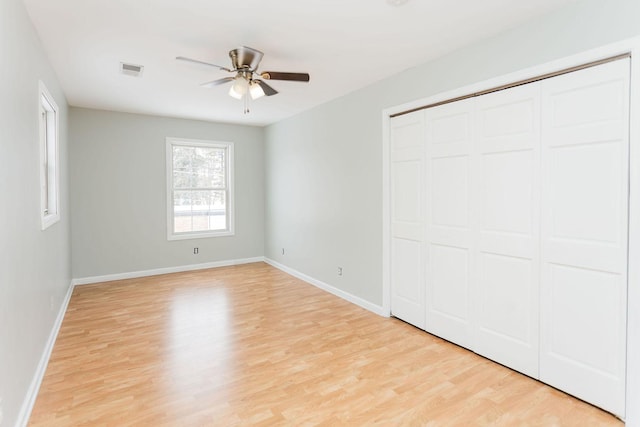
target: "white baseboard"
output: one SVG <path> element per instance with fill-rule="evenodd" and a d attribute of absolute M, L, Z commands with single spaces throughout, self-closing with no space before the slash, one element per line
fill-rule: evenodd
<path fill-rule="evenodd" d="M 205 269 L 228 266 L 244 264 L 264 261 L 264 257 L 249 258 L 211 262 L 205 263 L 187 265 L 146 270 L 89 277 L 77 278 L 72 280 L 73 286 L 120 280 L 165 274 Z"/>
<path fill-rule="evenodd" d="M 69 287 L 59 310 L 54 324 L 48 338 L 47 342 L 28 390 L 24 401 L 18 416 L 16 426 L 27 426 L 31 413 L 35 404 L 38 393 L 54 346 L 64 318 L 73 290 L 74 286 L 72 281 Z"/>
<path fill-rule="evenodd" d="M 351 294 L 307 275 L 277 262 L 271 259 L 265 257 L 263 261 L 282 271 L 306 282 L 332 294 L 359 306 L 383 317 L 389 317 L 383 308 L 383 307 L 372 303 L 357 296 Z"/>

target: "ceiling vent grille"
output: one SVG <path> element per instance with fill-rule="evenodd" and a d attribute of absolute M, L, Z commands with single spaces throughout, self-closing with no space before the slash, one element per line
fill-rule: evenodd
<path fill-rule="evenodd" d="M 121 67 L 121 72 L 126 75 L 137 77 L 141 76 L 144 67 L 140 65 L 138 65 L 127 63 L 122 62 L 120 63 Z"/>

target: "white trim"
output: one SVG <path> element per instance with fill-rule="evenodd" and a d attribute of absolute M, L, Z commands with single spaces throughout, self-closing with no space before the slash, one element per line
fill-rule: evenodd
<path fill-rule="evenodd" d="M 629 247 L 628 258 L 627 331 L 626 412 L 626 425 L 640 427 L 640 265 L 637 261 L 640 257 L 640 39 L 636 39 L 631 48 L 631 86 L 630 100 L 629 171 L 629 213 L 628 236 Z"/>
<path fill-rule="evenodd" d="M 307 275 L 277 262 L 271 259 L 265 257 L 264 262 L 288 274 L 319 288 L 334 295 L 374 313 L 381 316 L 390 317 L 385 312 L 381 306 L 374 304 L 359 297 L 344 291 Z"/>
<path fill-rule="evenodd" d="M 17 418 L 16 426 L 27 426 L 33 408 L 43 379 L 47 368 L 50 357 L 64 318 L 74 287 L 73 283 L 70 283 L 67 292 L 60 308 L 46 344 L 26 395 Z"/>
<path fill-rule="evenodd" d="M 127 279 L 144 277 L 165 274 L 206 269 L 258 262 L 264 262 L 264 257 L 249 258 L 219 261 L 204 263 L 161 268 L 130 272 L 80 278 L 76 278 L 72 280 L 74 286 L 90 284 L 104 282 Z"/>
<path fill-rule="evenodd" d="M 391 249 L 390 236 L 391 231 L 390 192 L 390 127 L 390 117 L 386 110 L 383 112 L 382 129 L 383 127 L 382 179 L 382 246 L 383 250 L 382 257 L 382 287 L 383 291 L 382 300 L 382 316 L 391 317 L 391 288 L 390 265 L 391 261 L 390 254 Z"/>
<path fill-rule="evenodd" d="M 165 171 L 166 177 L 167 241 L 228 236 L 232 236 L 235 234 L 234 183 L 234 142 L 193 139 L 171 137 L 166 137 L 166 167 Z M 173 195 L 173 166 L 172 147 L 176 145 L 216 148 L 222 148 L 226 150 L 225 159 L 226 191 L 227 195 L 226 202 L 226 207 L 227 229 L 221 230 L 196 231 L 181 233 L 175 233 L 173 229 L 173 220 L 174 216 L 173 206 L 171 202 Z"/>
<path fill-rule="evenodd" d="M 632 62 L 630 106 L 631 111 L 629 140 L 630 144 L 630 189 L 629 212 L 629 260 L 640 260 L 640 37 L 635 37 L 515 72 L 493 78 L 400 105 L 383 109 L 382 161 L 383 205 L 382 249 L 383 271 L 382 283 L 383 309 L 388 316 L 388 302 L 391 296 L 389 259 L 390 243 L 388 238 L 389 232 L 390 207 L 389 203 L 390 179 L 388 166 L 390 159 L 389 123 L 392 115 L 440 102 L 524 80 L 622 54 L 630 53 Z M 628 266 L 627 371 L 626 376 L 626 426 L 640 427 L 640 263 L 629 261 Z"/>

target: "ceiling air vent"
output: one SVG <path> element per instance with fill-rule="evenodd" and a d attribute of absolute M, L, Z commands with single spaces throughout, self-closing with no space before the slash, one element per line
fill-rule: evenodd
<path fill-rule="evenodd" d="M 121 67 L 121 71 L 123 74 L 132 76 L 137 77 L 141 76 L 144 67 L 140 65 L 138 65 L 127 63 L 122 62 L 120 63 Z"/>

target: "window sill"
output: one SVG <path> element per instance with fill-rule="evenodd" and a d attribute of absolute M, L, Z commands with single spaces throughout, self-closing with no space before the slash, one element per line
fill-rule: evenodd
<path fill-rule="evenodd" d="M 222 230 L 224 231 L 208 232 L 187 233 L 175 234 L 170 234 L 166 237 L 169 241 L 174 240 L 185 240 L 189 239 L 210 238 L 232 236 L 235 234 L 233 230 Z"/>
<path fill-rule="evenodd" d="M 47 229 L 56 223 L 60 221 L 60 216 L 61 215 L 57 214 L 55 215 L 51 215 L 43 216 L 41 219 L 41 226 L 43 231 Z"/>

